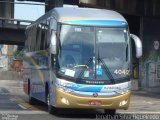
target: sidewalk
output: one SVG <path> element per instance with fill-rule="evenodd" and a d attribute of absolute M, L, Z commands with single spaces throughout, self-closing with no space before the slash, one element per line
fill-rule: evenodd
<path fill-rule="evenodd" d="M 160 88 L 156 88 L 154 89 L 140 90 L 132 91 L 132 94 L 130 102 L 130 106 L 128 110 L 117 110 L 117 112 L 122 113 L 127 113 L 131 114 L 129 113 L 140 114 L 160 114 Z"/>

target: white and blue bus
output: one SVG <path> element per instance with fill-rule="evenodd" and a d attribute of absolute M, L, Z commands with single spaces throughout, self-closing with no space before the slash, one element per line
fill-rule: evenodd
<path fill-rule="evenodd" d="M 44 15 L 27 27 L 26 32 L 25 52 L 23 64 L 24 68 L 23 78 L 24 82 L 24 90 L 29 96 L 29 102 L 33 103 L 36 99 L 44 102 L 48 104 L 48 109 L 50 113 L 54 112 L 58 109 L 63 108 L 67 108 L 104 109 L 106 114 L 114 114 L 117 109 L 128 109 L 130 101 L 131 89 L 132 61 L 131 38 L 135 42 L 136 54 L 137 58 L 142 57 L 142 47 L 141 40 L 136 35 L 130 34 L 127 21 L 118 13 L 114 11 L 108 10 L 88 8 L 70 7 L 59 7 L 53 9 Z"/>

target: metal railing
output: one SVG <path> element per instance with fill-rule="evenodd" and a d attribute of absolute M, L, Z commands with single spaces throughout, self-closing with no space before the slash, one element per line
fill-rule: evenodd
<path fill-rule="evenodd" d="M 19 29 L 25 29 L 26 27 L 27 26 L 33 22 L 34 21 L 24 20 L 18 19 L 14 19 L 4 18 L 0 17 L 0 27 L 2 28 L 6 28 Z"/>

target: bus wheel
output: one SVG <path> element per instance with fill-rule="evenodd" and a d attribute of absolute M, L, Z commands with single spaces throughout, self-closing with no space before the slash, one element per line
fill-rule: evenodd
<path fill-rule="evenodd" d="M 28 92 L 29 100 L 29 104 L 34 105 L 36 104 L 36 99 L 35 99 L 32 97 L 31 96 L 30 83 L 29 79 L 28 81 Z"/>
<path fill-rule="evenodd" d="M 109 115 L 114 116 L 116 112 L 116 110 L 114 109 L 104 109 L 104 113 L 107 115 Z"/>
<path fill-rule="evenodd" d="M 29 94 L 29 104 L 34 105 L 36 104 L 36 100 L 32 97 L 31 98 Z"/>
<path fill-rule="evenodd" d="M 48 111 L 50 114 L 56 114 L 57 113 L 57 109 L 51 105 L 50 100 L 50 95 L 48 93 L 47 99 Z"/>

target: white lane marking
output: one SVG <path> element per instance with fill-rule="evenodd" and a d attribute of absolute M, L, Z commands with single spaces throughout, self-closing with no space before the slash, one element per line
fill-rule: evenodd
<path fill-rule="evenodd" d="M 25 111 L 18 111 L 12 110 L 14 111 L 7 111 L 9 110 L 6 111 L 2 110 L 4 111 L 0 111 L 0 114 L 18 114 L 20 115 L 23 114 L 21 115 L 26 114 L 50 114 L 48 112 L 42 111 L 31 111 L 25 110 L 27 111 L 23 110 Z"/>
<path fill-rule="evenodd" d="M 20 104 L 17 105 L 19 106 L 23 109 L 26 110 L 27 108 Z"/>
<path fill-rule="evenodd" d="M 147 101 L 143 101 L 143 103 L 152 104 L 152 102 Z"/>

